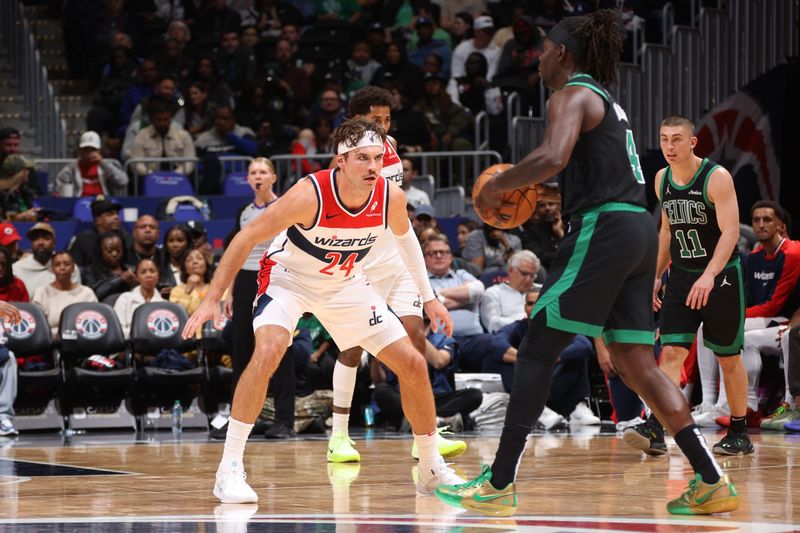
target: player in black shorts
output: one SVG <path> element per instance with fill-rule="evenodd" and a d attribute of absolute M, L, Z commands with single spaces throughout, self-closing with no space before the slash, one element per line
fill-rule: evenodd
<path fill-rule="evenodd" d="M 499 192 L 536 184 L 558 174 L 562 196 L 562 212 L 570 217 L 569 230 L 557 252 L 540 297 L 532 313 L 527 334 L 519 348 L 514 383 L 496 458 L 473 481 L 460 485 L 439 487 L 435 493 L 445 502 L 497 516 L 508 516 L 517 510 L 517 497 L 514 479 L 529 434 L 548 397 L 553 368 L 558 356 L 576 334 L 602 335 L 608 346 L 613 364 L 627 384 L 647 402 L 668 427 L 696 473 L 686 492 L 666 506 L 674 514 L 707 514 L 738 509 L 739 498 L 733 483 L 720 469 L 693 420 L 683 394 L 655 364 L 652 301 L 658 246 L 655 224 L 645 209 L 644 181 L 627 115 L 604 87 L 615 83 L 622 46 L 616 12 L 602 9 L 587 16 L 564 18 L 546 37 L 539 70 L 546 86 L 555 90 L 548 103 L 548 124 L 542 144 L 514 167 L 491 178 L 482 188 L 477 207 L 490 212 L 503 205 Z"/>
<path fill-rule="evenodd" d="M 693 151 L 697 142 L 692 122 L 686 117 L 672 116 L 663 120 L 660 129 L 661 150 L 669 165 L 657 173 L 655 182 L 656 192 L 662 208 L 662 225 L 659 237 L 659 251 L 653 300 L 654 310 L 660 310 L 660 331 L 663 348 L 659 366 L 677 386 L 680 382 L 682 367 L 701 322 L 705 346 L 714 351 L 721 366 L 731 412 L 731 423 L 727 435 L 712 448 L 715 453 L 726 455 L 751 454 L 754 448 L 748 437 L 745 422 L 747 406 L 748 377 L 740 354 L 743 342 L 745 312 L 741 262 L 735 248 L 739 235 L 739 213 L 732 177 L 727 170 L 711 161 L 696 156 Z M 666 453 L 663 427 L 652 413 L 645 422 L 625 430 L 624 441 L 652 456 Z M 672 264 L 663 302 L 659 298 L 661 277 L 672 260 Z"/>

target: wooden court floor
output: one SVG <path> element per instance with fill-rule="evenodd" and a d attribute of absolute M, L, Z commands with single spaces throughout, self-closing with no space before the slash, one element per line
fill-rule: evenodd
<path fill-rule="evenodd" d="M 669 455 L 652 459 L 626 447 L 615 433 L 595 434 L 592 430 L 582 433 L 564 432 L 532 435 L 518 477 L 520 509 L 512 519 L 493 519 L 447 506 L 433 497 L 416 496 L 412 480 L 415 462 L 410 456 L 411 439 L 392 434 L 356 434 L 361 464 L 329 465 L 325 458 L 325 437 L 275 442 L 251 437 L 246 453 L 248 480 L 261 498 L 257 505 L 220 505 L 211 493 L 214 473 L 223 447 L 221 442 L 208 440 L 204 432 L 186 432 L 175 438 L 170 432 L 132 433 L 90 433 L 66 439 L 52 435 L 28 435 L 0 440 L 0 531 L 169 531 L 242 533 L 259 531 L 334 532 L 444 531 L 449 532 L 507 531 L 578 532 L 590 531 L 681 532 L 800 532 L 800 436 L 769 433 L 755 434 L 756 454 L 722 461 L 743 496 L 743 507 L 729 516 L 695 518 L 671 517 L 665 511 L 666 501 L 682 492 L 690 475 L 688 463 L 671 442 Z M 494 457 L 498 433 L 465 435 L 470 447 L 454 464 L 470 477 Z M 709 431 L 707 438 L 714 442 L 719 436 Z"/>

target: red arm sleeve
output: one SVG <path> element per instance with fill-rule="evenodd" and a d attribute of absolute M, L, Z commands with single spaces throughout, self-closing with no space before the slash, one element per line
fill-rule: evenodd
<path fill-rule="evenodd" d="M 800 279 L 800 244 L 798 244 L 786 250 L 785 255 L 784 267 L 777 285 L 771 298 L 766 302 L 747 308 L 745 314 L 746 318 L 761 317 L 770 317 L 777 316 Z"/>

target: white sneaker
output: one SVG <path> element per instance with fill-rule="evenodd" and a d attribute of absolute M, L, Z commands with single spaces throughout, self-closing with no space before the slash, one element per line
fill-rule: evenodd
<path fill-rule="evenodd" d="M 439 464 L 429 469 L 419 468 L 419 476 L 416 485 L 417 492 L 422 495 L 431 495 L 439 485 L 456 485 L 465 483 L 466 481 L 457 475 L 454 470 L 447 465 L 440 456 Z"/>
<path fill-rule="evenodd" d="M 602 424 L 600 418 L 594 415 L 590 408 L 583 402 L 579 402 L 569 417 L 569 423 L 573 425 L 593 426 Z"/>
<path fill-rule="evenodd" d="M 14 436 L 18 435 L 18 431 L 15 428 L 10 418 L 6 417 L 0 419 L 0 436 Z"/>
<path fill-rule="evenodd" d="M 246 474 L 243 468 L 229 467 L 217 471 L 215 484 L 213 494 L 223 503 L 233 504 L 250 503 L 254 503 L 258 501 L 258 496 L 246 482 Z"/>
<path fill-rule="evenodd" d="M 729 416 L 730 414 L 728 410 L 723 407 L 714 405 L 713 408 L 705 412 L 701 412 L 697 414 L 692 414 L 695 424 L 701 427 L 705 427 L 718 428 L 719 426 L 716 422 L 716 418 L 723 416 Z"/>
<path fill-rule="evenodd" d="M 709 412 L 716 406 L 710 403 L 702 403 L 695 406 L 692 410 L 692 416 L 698 415 Z"/>
<path fill-rule="evenodd" d="M 628 420 L 618 422 L 615 427 L 616 431 L 622 432 L 629 427 L 636 426 L 646 421 L 640 417 L 636 417 L 636 418 Z"/>
<path fill-rule="evenodd" d="M 537 422 L 537 426 L 539 426 L 545 430 L 549 430 L 558 425 L 566 423 L 564 417 L 557 413 L 551 409 L 545 406 L 543 411 Z"/>

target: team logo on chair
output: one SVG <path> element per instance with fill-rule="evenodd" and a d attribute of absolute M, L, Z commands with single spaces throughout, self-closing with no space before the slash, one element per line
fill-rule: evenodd
<path fill-rule="evenodd" d="M 101 313 L 91 310 L 80 312 L 76 318 L 76 329 L 79 335 L 90 340 L 94 340 L 102 337 L 108 331 L 108 324 L 107 320 Z"/>
<path fill-rule="evenodd" d="M 9 336 L 17 340 L 23 340 L 31 337 L 36 332 L 36 322 L 33 316 L 27 311 L 20 309 L 20 321 L 16 324 L 9 324 L 7 327 L 9 334 Z"/>
<path fill-rule="evenodd" d="M 162 338 L 167 338 L 173 336 L 177 333 L 180 323 L 178 316 L 172 311 L 165 309 L 159 309 L 151 312 L 148 316 L 146 322 L 148 330 L 157 337 Z"/>

